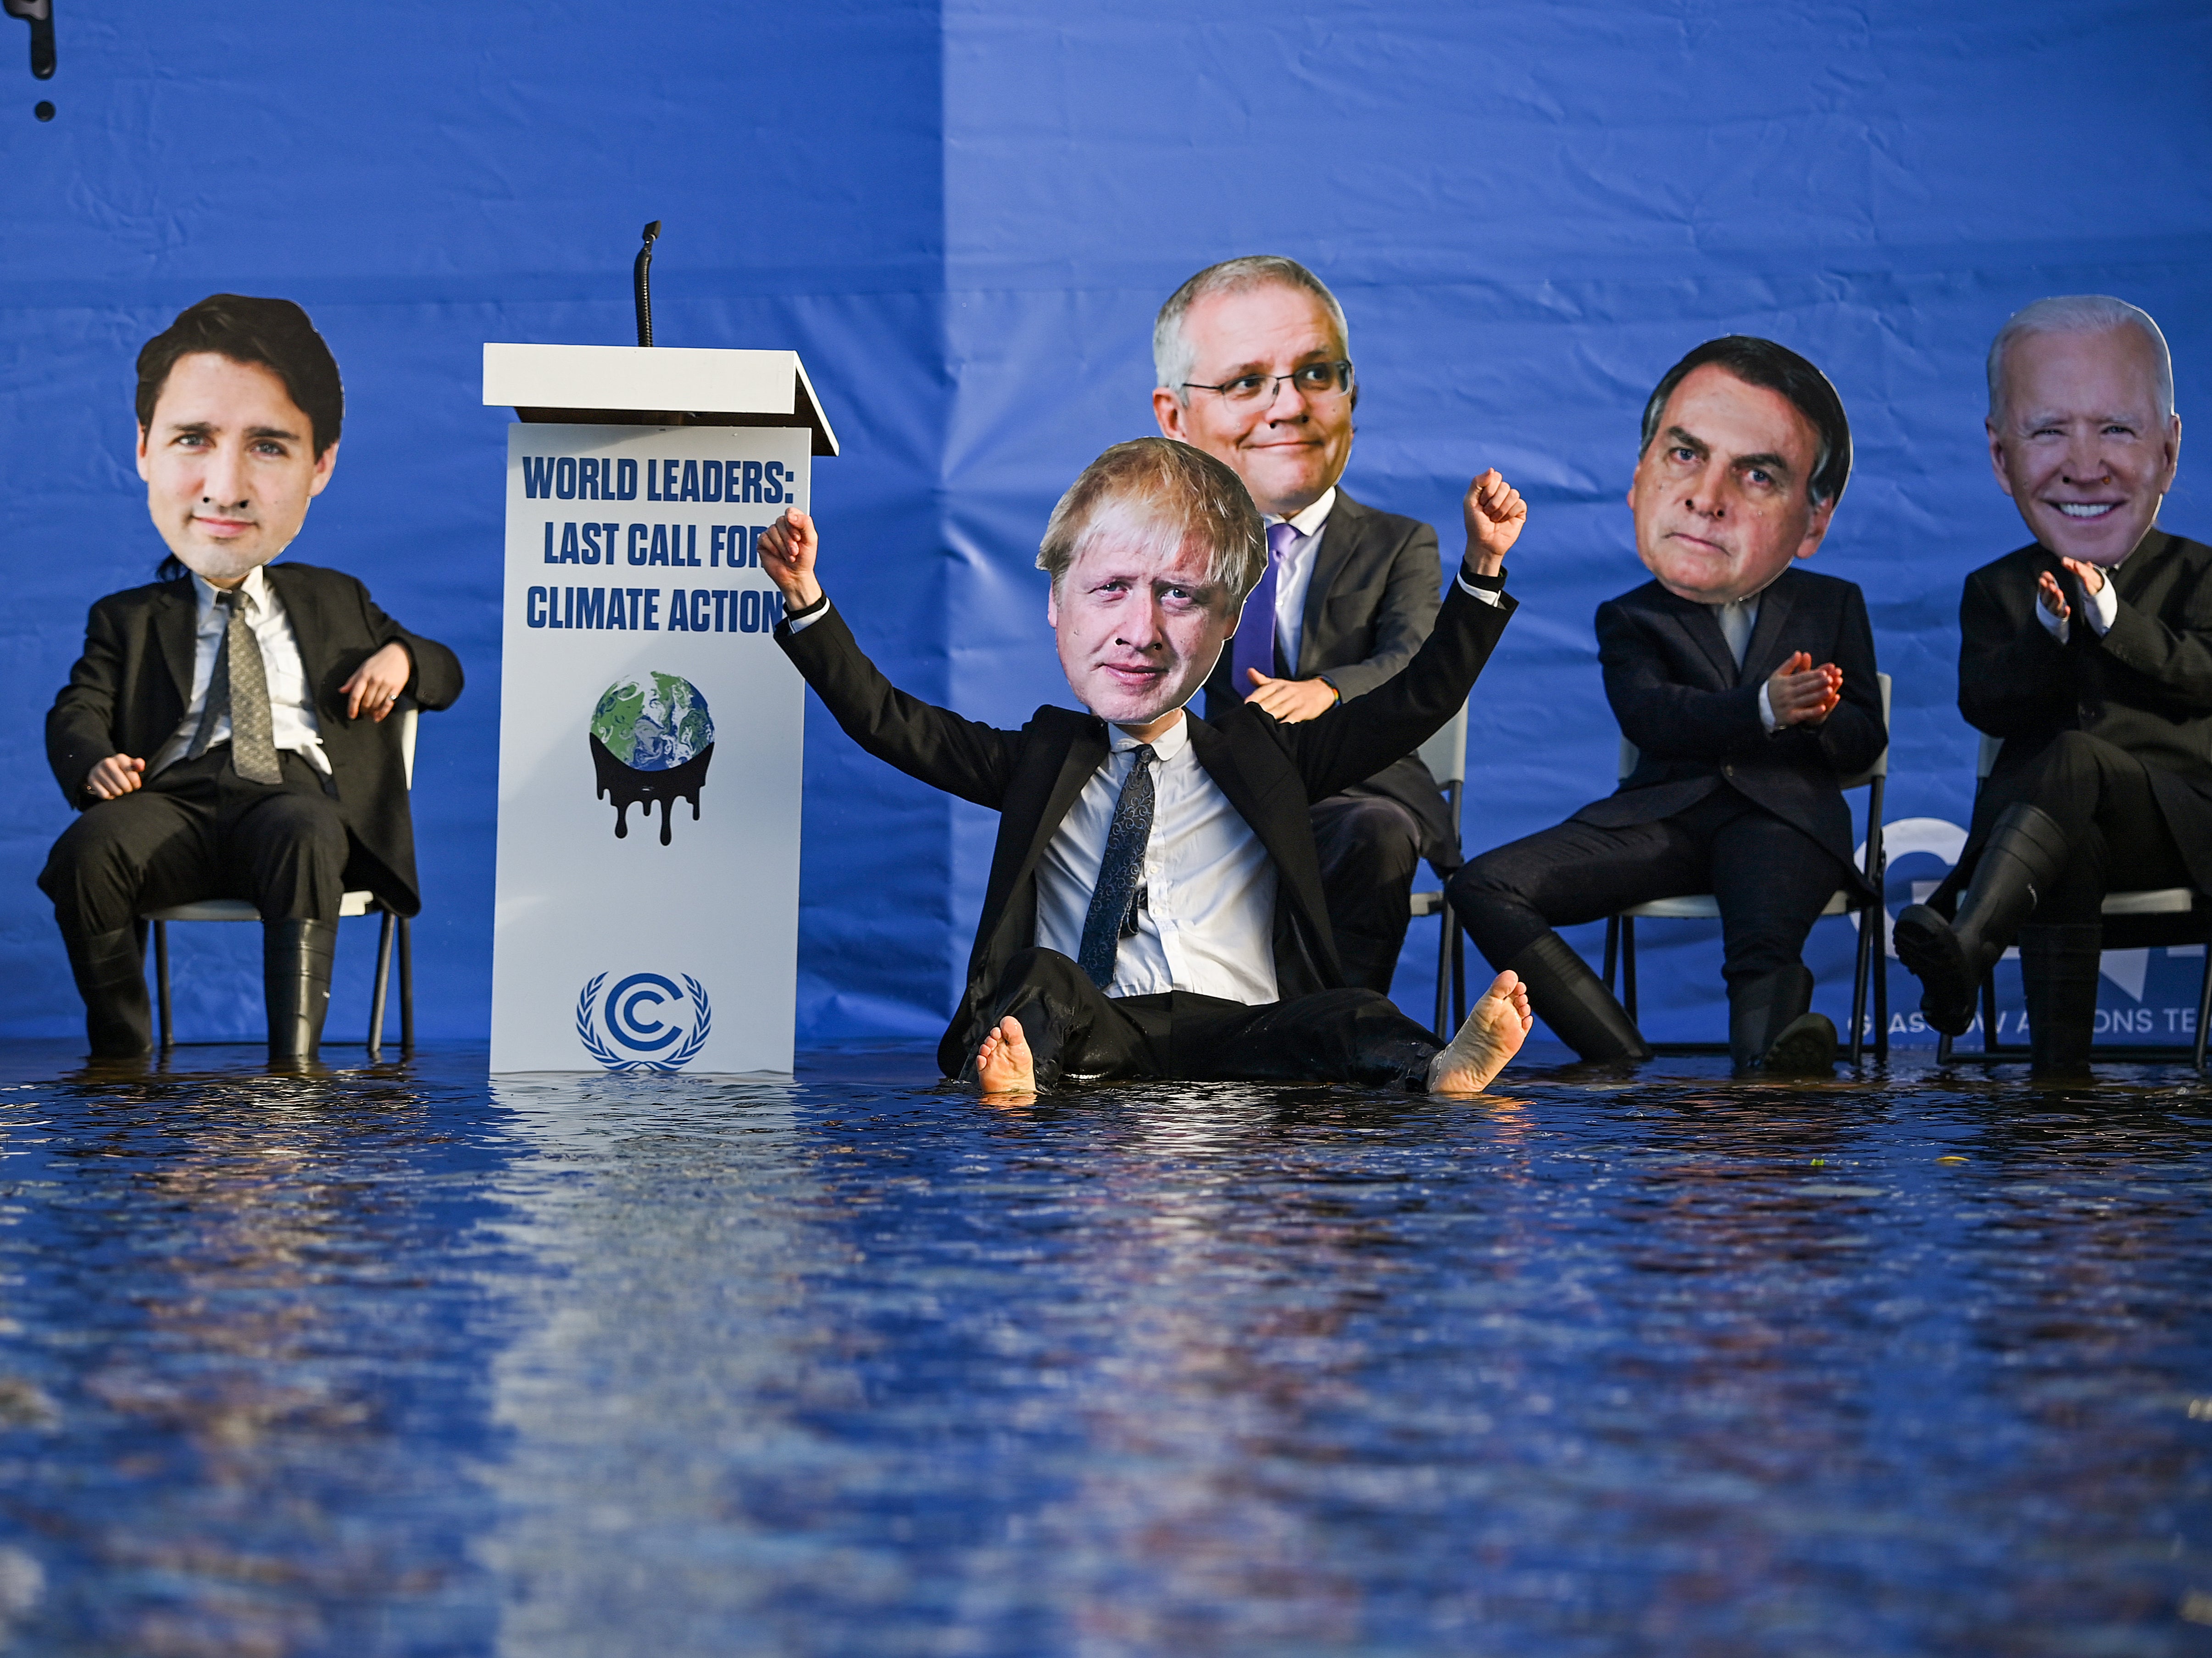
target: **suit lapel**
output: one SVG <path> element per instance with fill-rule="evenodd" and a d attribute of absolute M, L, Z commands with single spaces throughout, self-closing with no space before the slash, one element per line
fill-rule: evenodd
<path fill-rule="evenodd" d="M 2177 544 L 2174 537 L 2154 527 L 2113 577 L 2117 596 L 2131 604 L 2140 606 L 2147 590 L 2154 580 L 2166 556 Z"/>
<path fill-rule="evenodd" d="M 179 708 L 189 708 L 192 697 L 197 645 L 198 591 L 189 576 L 179 582 L 168 583 L 155 598 L 153 629 L 159 649 L 178 692 Z"/>
<path fill-rule="evenodd" d="M 1746 649 L 1743 665 L 1735 683 L 1747 683 L 1766 677 L 1780 665 L 1779 642 L 1793 607 L 1793 583 L 1789 580 L 1790 573 L 1786 571 L 1760 595 L 1759 615 Z"/>
<path fill-rule="evenodd" d="M 320 704 L 324 689 L 318 676 L 327 659 L 325 635 L 321 617 L 313 603 L 310 583 L 297 580 L 298 572 L 274 565 L 264 567 L 264 576 L 281 604 L 294 635 L 311 700 Z"/>
<path fill-rule="evenodd" d="M 1086 719 L 1076 727 L 1030 841 L 1024 859 L 1015 878 L 1017 882 L 1027 878 L 1073 806 L 1107 756 L 1110 747 L 1103 722 L 1094 718 Z"/>
<path fill-rule="evenodd" d="M 1732 688 L 1737 682 L 1738 667 L 1716 618 L 1705 605 L 1683 598 L 1661 587 L 1662 598 L 1693 644 L 1702 652 L 1717 676 L 1722 688 Z"/>
<path fill-rule="evenodd" d="M 1340 489 L 1327 519 L 1303 602 L 1299 654 L 1302 660 L 1314 657 L 1322 643 L 1318 637 L 1322 611 L 1338 579 L 1365 539 L 1370 525 L 1367 511 Z M 1288 665 L 1292 675 L 1303 677 L 1300 663 Z"/>

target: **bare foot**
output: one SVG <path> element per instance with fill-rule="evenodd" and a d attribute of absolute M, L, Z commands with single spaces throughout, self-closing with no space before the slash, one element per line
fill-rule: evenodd
<path fill-rule="evenodd" d="M 1431 1058 L 1427 1088 L 1431 1093 L 1460 1095 L 1480 1093 L 1522 1047 L 1534 1024 L 1526 988 L 1515 973 L 1502 972 L 1475 1005 L 1451 1042 Z"/>
<path fill-rule="evenodd" d="M 1018 1020 L 1009 1014 L 983 1040 L 976 1057 L 978 1090 L 987 1097 L 1036 1095 L 1036 1082 L 1033 1056 Z"/>

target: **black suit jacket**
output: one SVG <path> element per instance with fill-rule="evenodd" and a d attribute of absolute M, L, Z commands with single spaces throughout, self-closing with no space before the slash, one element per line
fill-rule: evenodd
<path fill-rule="evenodd" d="M 1741 670 L 1711 610 L 1652 581 L 1600 606 L 1595 618 L 1607 698 L 1623 733 L 1640 751 L 1638 768 L 1613 795 L 1581 809 L 1575 818 L 1602 826 L 1622 827 L 1670 817 L 1721 787 L 1731 787 L 1829 848 L 1862 887 L 1852 856 L 1855 836 L 1838 780 L 1869 768 L 1887 744 L 1871 632 L 1861 590 L 1852 583 L 1791 567 L 1765 589 Z M 1841 701 L 1818 728 L 1783 727 L 1768 736 L 1757 708 L 1761 683 L 1801 649 L 1816 664 L 1833 662 L 1844 674 Z"/>
<path fill-rule="evenodd" d="M 1044 705 L 1017 732 L 992 727 L 899 692 L 865 656 L 834 607 L 800 632 L 780 624 L 775 637 L 843 729 L 865 750 L 927 784 L 1000 812 L 1001 823 L 962 1000 L 938 1052 L 944 1074 L 957 1076 L 980 1040 L 988 1003 L 1013 955 L 1035 945 L 1037 861 L 1109 749 L 1107 724 L 1090 714 Z M 1515 608 L 1510 596 L 1493 606 L 1454 587 L 1429 640 L 1400 675 L 1380 688 L 1304 723 L 1284 725 L 1255 707 L 1239 701 L 1213 721 L 1191 718 L 1191 742 L 1199 762 L 1265 845 L 1279 872 L 1273 938 L 1279 993 L 1285 999 L 1342 985 L 1310 828 L 1310 805 L 1373 773 L 1384 757 L 1409 752 L 1448 720 L 1463 701 Z"/>
<path fill-rule="evenodd" d="M 2081 616 L 2086 602 L 2078 580 L 2051 550 L 2032 544 L 1973 572 L 1966 581 L 1960 605 L 1960 710 L 1970 725 L 2005 741 L 1990 781 L 1996 783 L 2027 766 L 2061 731 L 2081 731 L 2113 744 L 2144 762 L 2192 878 L 2212 890 L 2212 849 L 2195 830 L 2212 795 L 2212 547 L 2154 529 L 2113 576 L 2118 604 L 2113 626 L 2101 638 Z M 2038 578 L 2046 570 L 2055 574 L 2075 613 L 2063 647 L 2036 619 Z M 1969 868 L 1990 829 L 1980 811 L 1959 867 Z M 2008 792 L 1992 788 L 1984 798 L 2002 798 Z"/>
<path fill-rule="evenodd" d="M 1395 676 L 1413 658 L 1434 626 L 1440 608 L 1440 556 L 1437 532 L 1426 523 L 1365 507 L 1340 488 L 1322 533 L 1303 607 L 1298 660 L 1284 662 L 1279 643 L 1277 672 L 1300 678 L 1326 677 L 1346 702 L 1370 692 Z M 1418 756 L 1405 754 L 1364 780 L 1365 786 L 1409 807 L 1423 827 L 1423 854 L 1446 869 L 1457 864 L 1456 829 L 1437 782 Z M 1226 652 L 1205 686 L 1206 718 L 1215 720 L 1243 701 L 1242 688 L 1235 686 L 1231 652 Z"/>
<path fill-rule="evenodd" d="M 396 721 L 348 717 L 337 689 L 370 654 L 395 640 L 406 645 L 415 666 L 405 692 L 423 709 L 441 710 L 457 700 L 464 681 L 458 659 L 443 645 L 410 633 L 379 610 L 361 581 L 343 573 L 307 565 L 276 563 L 264 569 L 291 624 L 314 696 L 317 724 L 350 842 L 347 886 L 373 890 L 403 914 L 414 914 L 420 906 L 407 787 Z M 94 603 L 88 616 L 84 650 L 46 718 L 49 763 L 70 805 L 82 811 L 98 804 L 84 791 L 87 776 L 99 761 L 118 753 L 150 760 L 176 732 L 191 701 L 198 603 L 193 580 L 186 577 L 114 593 Z"/>

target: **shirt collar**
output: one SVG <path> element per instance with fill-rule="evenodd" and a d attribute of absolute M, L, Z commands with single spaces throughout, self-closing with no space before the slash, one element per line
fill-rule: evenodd
<path fill-rule="evenodd" d="M 1755 612 L 1763 594 L 1788 574 L 1790 566 L 1782 570 L 1761 589 L 1735 600 L 1707 604 L 1708 610 L 1717 615 L 1732 604 L 1745 607 Z"/>
<path fill-rule="evenodd" d="M 1189 745 L 1189 719 L 1187 714 L 1167 732 L 1152 740 L 1155 760 L 1163 763 L 1173 761 Z M 1111 751 L 1115 753 L 1127 752 L 1141 745 L 1141 740 L 1118 726 L 1109 726 Z"/>
<path fill-rule="evenodd" d="M 1322 496 L 1299 513 L 1287 519 L 1271 514 L 1266 516 L 1267 525 L 1288 522 L 1302 538 L 1309 538 L 1318 533 L 1328 517 L 1337 497 L 1337 488 L 1332 485 Z"/>
<path fill-rule="evenodd" d="M 239 589 L 254 610 L 266 613 L 269 607 L 268 589 L 264 567 L 257 565 L 246 575 Z M 216 606 L 216 595 L 222 591 L 195 571 L 192 579 L 198 598 L 200 616 L 204 616 Z"/>

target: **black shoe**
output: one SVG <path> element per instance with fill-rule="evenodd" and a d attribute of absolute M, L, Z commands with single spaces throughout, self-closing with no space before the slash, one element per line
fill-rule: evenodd
<path fill-rule="evenodd" d="M 1827 1017 L 1809 1011 L 1814 987 L 1813 975 L 1801 963 L 1729 987 L 1731 1059 L 1738 1073 L 1762 1072 L 1790 1075 L 1828 1074 L 1832 1071 L 1837 1047 L 1836 1029 Z"/>
<path fill-rule="evenodd" d="M 1839 1037 L 1829 1017 L 1817 1012 L 1808 1012 L 1784 1028 L 1768 1048 L 1758 1068 L 1764 1072 L 1777 1075 L 1832 1075 L 1838 1056 Z"/>
<path fill-rule="evenodd" d="M 1649 1060 L 1654 1053 L 1625 1010 L 1578 954 L 1555 932 L 1547 931 L 1498 968 L 1516 973 L 1528 987 L 1532 1009 L 1583 1061 Z"/>
<path fill-rule="evenodd" d="M 1923 1015 L 1937 1031 L 1954 1036 L 1965 1034 L 1972 1022 L 1980 982 L 2033 912 L 2041 893 L 2050 889 L 2065 868 L 2070 853 L 2063 830 L 2055 819 L 2032 805 L 2009 806 L 1997 819 L 1976 867 L 1971 888 L 1960 902 L 1956 919 L 1948 922 L 1928 905 L 1910 905 L 1898 918 L 1893 935 L 1899 959 L 1923 983 Z"/>
<path fill-rule="evenodd" d="M 268 1025 L 269 1059 L 272 1066 L 298 1066 L 316 1060 L 329 999 L 329 988 L 337 933 L 335 922 L 289 919 L 264 922 L 264 993 Z"/>
<path fill-rule="evenodd" d="M 1921 1012 L 1931 1029 L 1954 1037 L 1966 1034 L 1974 1017 L 1982 972 L 1979 963 L 1970 960 L 1951 923 L 1926 904 L 1913 904 L 1899 914 L 1892 937 L 1900 961 L 1923 984 Z"/>
<path fill-rule="evenodd" d="M 89 1055 L 95 1060 L 132 1060 L 152 1054 L 152 1012 L 145 982 L 143 939 L 136 926 L 81 938 L 63 934 L 76 985 L 85 1005 Z"/>

